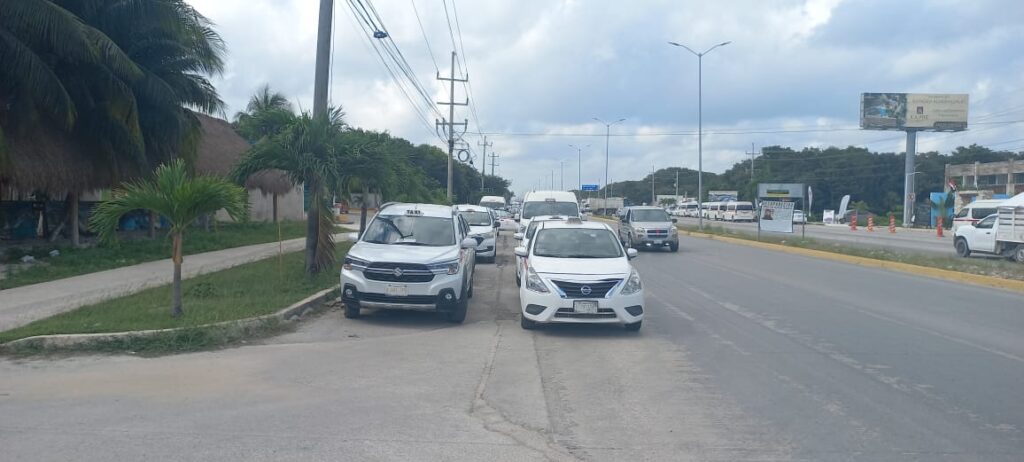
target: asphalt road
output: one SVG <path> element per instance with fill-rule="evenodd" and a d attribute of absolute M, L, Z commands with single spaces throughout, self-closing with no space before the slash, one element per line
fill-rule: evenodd
<path fill-rule="evenodd" d="M 873 232 L 861 227 L 856 231 L 852 231 L 846 226 L 826 226 L 814 224 L 806 224 L 806 237 L 819 240 L 869 248 L 884 248 L 900 252 L 955 256 L 952 242 L 952 231 L 947 231 L 942 239 L 937 237 L 935 230 L 897 228 L 897 233 L 889 233 L 887 223 L 880 222 Z M 757 233 L 757 223 L 743 222 L 730 222 L 705 220 L 705 226 L 711 225 L 733 229 L 753 234 Z M 696 226 L 699 221 L 695 218 L 677 217 L 681 224 Z M 796 235 L 801 234 L 801 224 L 793 224 Z M 762 232 L 767 234 L 780 235 L 776 233 Z"/>
<path fill-rule="evenodd" d="M 232 349 L 166 357 L 97 356 L 0 361 L 0 460 L 583 460 L 616 461 L 628 460 L 1017 461 L 1024 452 L 1024 335 L 1024 297 L 1020 295 L 697 238 L 683 238 L 680 253 L 644 252 L 634 261 L 646 283 L 648 316 L 639 334 L 609 326 L 559 326 L 529 332 L 519 329 L 510 243 L 506 235 L 497 265 L 481 264 L 467 323 L 455 327 L 425 313 L 382 312 L 352 321 L 335 311 L 302 323 L 295 332 Z"/>

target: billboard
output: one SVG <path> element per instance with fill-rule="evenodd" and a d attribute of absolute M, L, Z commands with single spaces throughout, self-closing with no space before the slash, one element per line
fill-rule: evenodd
<path fill-rule="evenodd" d="M 793 233 L 793 216 L 794 202 L 776 201 L 769 200 L 767 201 L 762 201 L 759 213 L 759 228 L 766 231 Z"/>
<path fill-rule="evenodd" d="M 708 202 L 719 202 L 736 201 L 738 197 L 738 191 L 711 190 L 707 192 Z"/>
<path fill-rule="evenodd" d="M 804 198 L 805 185 L 801 183 L 758 183 L 758 198 L 764 199 L 775 198 L 800 199 Z"/>
<path fill-rule="evenodd" d="M 862 129 L 885 130 L 903 130 L 910 129 L 940 131 L 958 131 L 967 129 L 968 107 L 969 96 L 965 94 L 884 93 L 862 93 L 860 125 Z"/>
<path fill-rule="evenodd" d="M 587 192 L 598 191 L 598 188 L 599 189 L 597 184 L 583 184 L 582 187 L 582 191 Z"/>

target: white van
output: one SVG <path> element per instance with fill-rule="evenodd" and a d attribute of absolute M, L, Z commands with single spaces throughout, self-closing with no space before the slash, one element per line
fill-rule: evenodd
<path fill-rule="evenodd" d="M 702 214 L 704 219 L 713 220 L 717 212 L 718 205 L 721 203 L 717 202 L 705 202 L 701 205 L 703 206 Z"/>
<path fill-rule="evenodd" d="M 483 196 L 479 202 L 479 206 L 486 207 L 496 210 L 502 210 L 506 208 L 507 204 L 503 196 Z"/>
<path fill-rule="evenodd" d="M 725 221 L 754 221 L 754 208 L 752 202 L 740 201 L 730 201 L 725 204 L 724 212 L 722 212 L 722 219 Z"/>
<path fill-rule="evenodd" d="M 698 217 L 698 202 L 688 202 L 683 205 L 684 209 L 681 216 L 688 217 Z"/>
<path fill-rule="evenodd" d="M 528 226 L 531 218 L 535 216 L 554 216 L 582 218 L 577 198 L 574 193 L 563 191 L 530 191 L 524 196 L 522 208 L 519 216 L 520 230 Z"/>
<path fill-rule="evenodd" d="M 996 213 L 998 205 L 1005 201 L 1001 199 L 997 200 L 977 200 L 964 206 L 958 211 L 954 217 L 951 230 L 955 233 L 959 227 L 967 224 L 974 225 L 987 216 Z"/>

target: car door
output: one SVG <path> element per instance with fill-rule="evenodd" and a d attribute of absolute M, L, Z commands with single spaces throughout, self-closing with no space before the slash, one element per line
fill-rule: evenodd
<path fill-rule="evenodd" d="M 619 231 L 620 241 L 625 241 L 630 235 L 632 231 L 632 223 L 631 225 L 632 214 L 630 210 L 627 210 L 623 216 L 619 226 Z"/>
<path fill-rule="evenodd" d="M 975 226 L 976 231 L 973 234 L 974 242 L 969 242 L 970 249 L 975 251 L 990 252 L 994 252 L 995 248 L 995 238 L 996 238 L 994 226 L 997 215 L 991 215 L 978 222 Z"/>

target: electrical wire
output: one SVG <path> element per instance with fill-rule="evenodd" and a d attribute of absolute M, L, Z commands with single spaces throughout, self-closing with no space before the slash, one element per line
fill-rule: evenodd
<path fill-rule="evenodd" d="M 415 0 L 410 0 L 416 19 L 420 29 L 429 54 L 434 66 L 437 73 L 439 74 L 439 67 L 436 60 L 426 33 L 425 28 L 424 28 L 419 15 Z"/>

